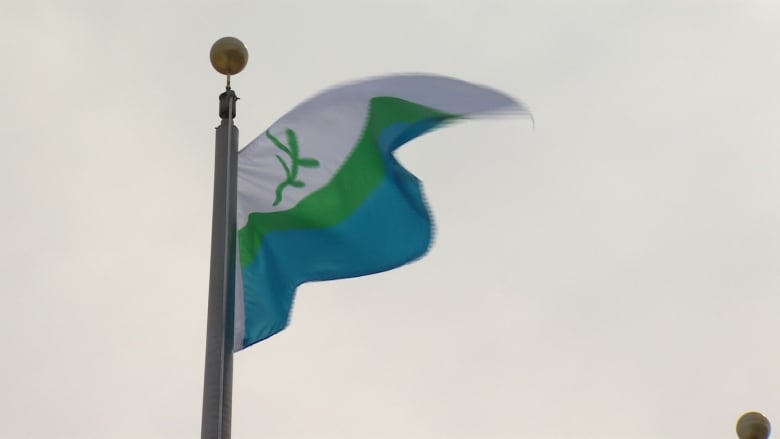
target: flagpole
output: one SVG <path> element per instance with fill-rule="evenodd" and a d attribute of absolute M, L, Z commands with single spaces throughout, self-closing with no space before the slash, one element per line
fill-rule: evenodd
<path fill-rule="evenodd" d="M 238 128 L 232 123 L 236 113 L 236 95 L 230 85 L 230 76 L 239 73 L 246 65 L 248 54 L 242 42 L 232 37 L 224 37 L 213 44 L 211 51 L 211 63 L 217 71 L 227 76 L 226 91 L 219 96 L 219 115 L 222 121 L 216 131 L 211 256 L 208 305 L 201 439 L 230 439 L 231 433 L 232 380 L 232 368 L 236 250 L 236 201 Z"/>

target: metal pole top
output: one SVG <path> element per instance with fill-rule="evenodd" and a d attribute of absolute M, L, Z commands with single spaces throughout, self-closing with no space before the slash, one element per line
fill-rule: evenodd
<path fill-rule="evenodd" d="M 244 44 L 238 39 L 234 37 L 223 37 L 216 41 L 211 48 L 210 55 L 211 64 L 218 72 L 227 76 L 227 88 L 230 89 L 230 76 L 238 73 L 242 71 L 248 62 L 248 51 Z"/>
<path fill-rule="evenodd" d="M 769 420 L 761 414 L 757 412 L 748 412 L 741 416 L 738 421 L 736 427 L 736 431 L 739 439 L 767 439 L 771 430 L 771 426 Z"/>

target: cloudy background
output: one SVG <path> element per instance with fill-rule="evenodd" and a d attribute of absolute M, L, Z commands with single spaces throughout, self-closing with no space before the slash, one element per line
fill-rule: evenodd
<path fill-rule="evenodd" d="M 400 151 L 400 159 L 424 181 L 437 224 L 437 239 L 427 258 L 398 270 L 366 278 L 306 285 L 300 289 L 290 329 L 235 356 L 233 438 L 532 438 L 633 439 L 734 438 L 734 422 L 746 410 L 761 410 L 780 425 L 780 122 L 780 4 L 772 0 L 547 0 L 125 1 L 4 0 L 0 6 L 0 226 L 0 438 L 199 438 L 217 97 L 225 82 L 207 63 L 210 45 L 225 34 L 241 37 L 251 51 L 248 68 L 234 79 L 242 146 L 300 100 L 336 82 L 389 72 L 418 71 L 446 74 L 497 87 L 525 101 L 535 113 L 536 127 L 521 119 L 465 123 L 420 138 Z"/>

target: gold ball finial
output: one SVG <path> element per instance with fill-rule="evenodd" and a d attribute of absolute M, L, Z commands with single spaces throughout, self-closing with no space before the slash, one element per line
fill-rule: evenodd
<path fill-rule="evenodd" d="M 211 64 L 218 72 L 228 76 L 237 74 L 243 70 L 247 63 L 248 59 L 248 52 L 246 47 L 239 39 L 232 37 L 223 37 L 216 41 L 211 48 L 210 55 Z"/>
<path fill-rule="evenodd" d="M 771 427 L 768 419 L 758 412 L 748 412 L 740 417 L 737 423 L 736 430 L 737 434 L 740 439 L 768 439 Z"/>

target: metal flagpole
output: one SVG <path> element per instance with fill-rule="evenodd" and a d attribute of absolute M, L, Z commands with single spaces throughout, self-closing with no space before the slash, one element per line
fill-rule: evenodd
<path fill-rule="evenodd" d="M 219 114 L 222 122 L 216 130 L 214 191 L 213 204 L 211 259 L 208 308 L 201 439 L 229 439 L 231 435 L 232 367 L 236 250 L 236 202 L 238 131 L 233 122 L 236 112 L 236 95 L 230 86 L 230 76 L 240 72 L 246 64 L 248 56 L 247 50 L 239 40 L 231 37 L 224 37 L 213 44 L 211 51 L 211 63 L 217 71 L 227 76 L 226 91 L 219 96 Z"/>

